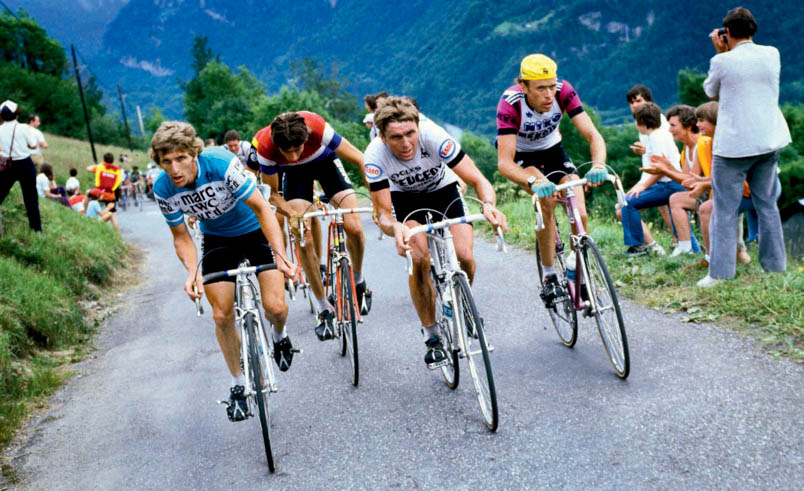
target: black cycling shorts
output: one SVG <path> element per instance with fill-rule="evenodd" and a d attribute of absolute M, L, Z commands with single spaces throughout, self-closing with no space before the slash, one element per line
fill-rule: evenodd
<path fill-rule="evenodd" d="M 436 222 L 448 218 L 457 218 L 469 215 L 465 203 L 461 196 L 456 182 L 435 191 L 419 193 L 396 191 L 391 191 L 392 210 L 397 221 L 414 220 L 420 224 L 427 224 L 427 211 L 431 212 L 431 222 Z"/>
<path fill-rule="evenodd" d="M 253 266 L 265 264 L 274 263 L 274 256 L 271 248 L 261 229 L 250 232 L 239 236 L 229 237 L 207 234 L 203 235 L 201 247 L 202 257 L 202 274 L 206 274 L 233 269 L 237 268 L 242 259 L 248 259 Z M 224 281 L 235 282 L 234 276 L 210 281 L 209 283 Z"/>
<path fill-rule="evenodd" d="M 559 184 L 566 175 L 577 174 L 577 169 L 568 155 L 560 142 L 559 143 L 545 150 L 526 152 L 516 152 L 514 161 L 522 168 L 532 167 L 536 167 L 547 179 L 555 184 Z"/>
<path fill-rule="evenodd" d="M 340 191 L 353 188 L 340 160 L 333 156 L 331 159 L 323 162 L 298 166 L 289 166 L 284 168 L 285 173 L 283 186 L 284 190 L 284 199 L 288 201 L 295 199 L 303 199 L 309 202 L 313 203 L 314 180 L 318 181 L 327 197 L 331 198 Z"/>

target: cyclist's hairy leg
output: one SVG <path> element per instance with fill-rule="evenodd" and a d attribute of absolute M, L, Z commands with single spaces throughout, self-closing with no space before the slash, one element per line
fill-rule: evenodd
<path fill-rule="evenodd" d="M 413 273 L 409 278 L 409 286 L 411 298 L 417 313 L 423 326 L 433 326 L 435 323 L 435 291 L 429 276 L 430 266 L 430 258 L 426 238 L 422 233 L 412 237 L 409 243 L 411 247 L 411 254 L 413 265 Z M 410 228 L 420 225 L 412 220 L 406 222 L 406 226 Z"/>
<path fill-rule="evenodd" d="M 242 375 L 240 364 L 240 338 L 234 324 L 234 283 L 222 281 L 206 285 L 204 289 L 213 310 L 213 317 L 216 327 L 216 336 L 227 366 L 232 376 Z"/>
<path fill-rule="evenodd" d="M 317 260 L 320 262 L 321 258 L 324 257 L 324 250 L 323 252 L 324 243 L 321 224 L 320 220 L 316 217 L 311 220 L 310 226 L 312 233 L 314 248 Z"/>
<path fill-rule="evenodd" d="M 323 299 L 325 294 L 319 267 L 319 262 L 310 228 L 310 220 L 306 220 L 305 225 L 305 242 L 304 247 L 301 247 L 301 242 L 297 232 L 294 232 L 299 250 L 303 269 L 316 299 Z M 312 210 L 311 202 L 301 199 L 292 199 L 288 203 L 296 213 L 301 214 Z"/>
<path fill-rule="evenodd" d="M 586 207 L 584 190 L 583 186 L 578 186 L 574 188 L 576 207 L 580 216 L 585 231 L 589 234 L 588 221 L 588 216 Z M 578 175 L 573 174 L 563 177 L 560 182 L 563 183 L 567 181 L 580 179 Z"/>
<path fill-rule="evenodd" d="M 365 244 L 365 238 L 362 227 L 361 218 L 359 214 L 344 215 L 344 228 L 347 238 L 346 244 L 352 261 L 352 267 L 355 273 L 362 273 L 362 266 Z M 358 207 L 357 199 L 352 189 L 345 189 L 335 194 L 332 201 L 339 204 L 339 208 L 354 208 Z"/>
<path fill-rule="evenodd" d="M 472 284 L 476 269 L 476 263 L 473 256 L 473 227 L 469 224 L 458 224 L 450 227 L 450 232 L 452 233 L 455 250 L 462 270 L 467 274 L 470 284 Z"/>
<path fill-rule="evenodd" d="M 554 197 L 540 199 L 542 210 L 542 214 L 545 226 L 543 230 L 537 232 L 537 239 L 541 255 L 543 265 L 548 267 L 554 265 L 556 228 L 556 223 L 554 217 L 554 212 L 557 202 Z"/>
<path fill-rule="evenodd" d="M 288 306 L 285 300 L 284 283 L 284 275 L 280 272 L 276 270 L 262 271 L 258 276 L 262 303 L 266 317 L 273 326 L 276 333 L 281 333 L 284 328 L 288 312 Z"/>

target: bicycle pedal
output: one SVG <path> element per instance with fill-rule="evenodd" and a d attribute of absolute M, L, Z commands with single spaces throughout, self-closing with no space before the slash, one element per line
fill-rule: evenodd
<path fill-rule="evenodd" d="M 441 367 L 449 365 L 449 360 L 448 358 L 438 362 L 427 364 L 428 369 L 433 370 L 437 369 Z"/>
<path fill-rule="evenodd" d="M 225 405 L 227 408 L 231 406 L 230 405 L 229 401 L 225 400 L 217 400 L 219 401 L 215 401 L 219 404 Z"/>
<path fill-rule="evenodd" d="M 290 350 L 292 353 L 296 353 L 300 354 L 303 353 L 303 349 L 298 349 L 294 348 Z"/>

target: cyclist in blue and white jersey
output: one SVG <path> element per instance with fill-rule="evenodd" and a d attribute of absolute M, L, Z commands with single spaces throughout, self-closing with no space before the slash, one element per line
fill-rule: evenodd
<path fill-rule="evenodd" d="M 151 157 L 164 171 L 153 184 L 156 200 L 171 230 L 177 255 L 189 273 L 183 289 L 192 300 L 200 299 L 205 292 L 213 310 L 217 339 L 232 378 L 227 414 L 232 421 L 244 420 L 248 411 L 244 391 L 245 380 L 240 363 L 240 339 L 234 324 L 234 278 L 226 278 L 203 284 L 202 275 L 236 268 L 242 259 L 248 259 L 252 265 L 276 263 L 277 270 L 262 271 L 258 276 L 265 315 L 273 326 L 274 358 L 281 371 L 286 371 L 292 362 L 292 345 L 285 329 L 288 307 L 285 301 L 283 276 L 292 277 L 296 269 L 285 260 L 283 236 L 273 212 L 256 188 L 255 180 L 235 155 L 220 147 L 211 147 L 205 150 L 192 125 L 175 121 L 162 123 L 151 140 Z M 198 218 L 203 233 L 201 270 L 199 273 L 196 247 L 184 222 L 185 215 Z"/>

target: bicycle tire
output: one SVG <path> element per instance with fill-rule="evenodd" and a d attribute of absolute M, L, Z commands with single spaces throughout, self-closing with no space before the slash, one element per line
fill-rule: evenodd
<path fill-rule="evenodd" d="M 464 328 L 458 330 L 464 354 L 472 379 L 483 418 L 487 428 L 493 432 L 497 430 L 499 423 L 499 418 L 496 392 L 486 337 L 484 326 L 479 315 L 468 281 L 464 275 L 459 274 L 453 277 L 454 299 L 455 308 L 453 314 L 455 318 L 464 321 Z M 468 331 L 470 324 L 476 334 L 476 338 L 470 335 Z M 476 363 L 477 354 L 482 354 L 482 363 Z M 480 348 L 479 352 L 475 350 L 473 345 L 475 340 Z"/>
<path fill-rule="evenodd" d="M 597 307 L 594 312 L 595 319 L 604 349 L 611 364 L 618 376 L 623 379 L 628 377 L 630 369 L 630 359 L 626 334 L 622 314 L 614 286 L 602 256 L 591 237 L 585 236 L 581 243 L 584 259 L 585 275 L 587 279 L 586 285 L 593 294 Z"/>
<path fill-rule="evenodd" d="M 444 347 L 447 351 L 449 359 L 449 364 L 445 366 L 440 367 L 441 373 L 445 383 L 449 388 L 454 390 L 458 387 L 460 379 L 459 366 L 459 352 L 457 348 L 457 343 L 453 340 L 452 318 L 445 315 L 445 309 L 442 298 L 442 291 L 446 286 L 436 276 L 431 265 L 430 276 L 434 287 L 435 305 L 435 315 L 436 323 L 439 327 Z M 449 306 L 450 312 L 453 308 Z"/>
<path fill-rule="evenodd" d="M 258 339 L 256 331 L 256 323 L 251 313 L 247 313 L 244 318 L 245 326 L 245 331 L 248 337 L 248 350 L 250 377 L 252 382 L 262 433 L 268 467 L 270 472 L 275 472 L 275 466 L 271 448 L 270 435 L 270 412 L 268 404 L 268 392 L 263 375 L 260 358 L 258 352 Z"/>
<path fill-rule="evenodd" d="M 577 313 L 574 307 L 572 298 L 569 292 L 569 285 L 566 273 L 566 268 L 564 262 L 563 251 L 556 251 L 554 258 L 554 266 L 562 288 L 566 293 L 564 297 L 559 301 L 555 302 L 552 308 L 546 308 L 552 323 L 563 345 L 570 348 L 574 346 L 577 340 L 578 326 Z M 539 273 L 539 278 L 540 288 L 543 288 L 544 277 L 542 265 L 540 248 L 537 240 L 536 245 L 537 266 Z"/>
<path fill-rule="evenodd" d="M 357 387 L 359 380 L 359 364 L 357 332 L 356 301 L 352 276 L 351 266 L 347 258 L 343 257 L 340 261 L 339 267 L 341 278 L 341 299 L 342 313 L 341 317 L 342 327 L 341 331 L 342 339 L 342 353 L 348 353 L 352 370 L 351 379 L 353 385 Z"/>

